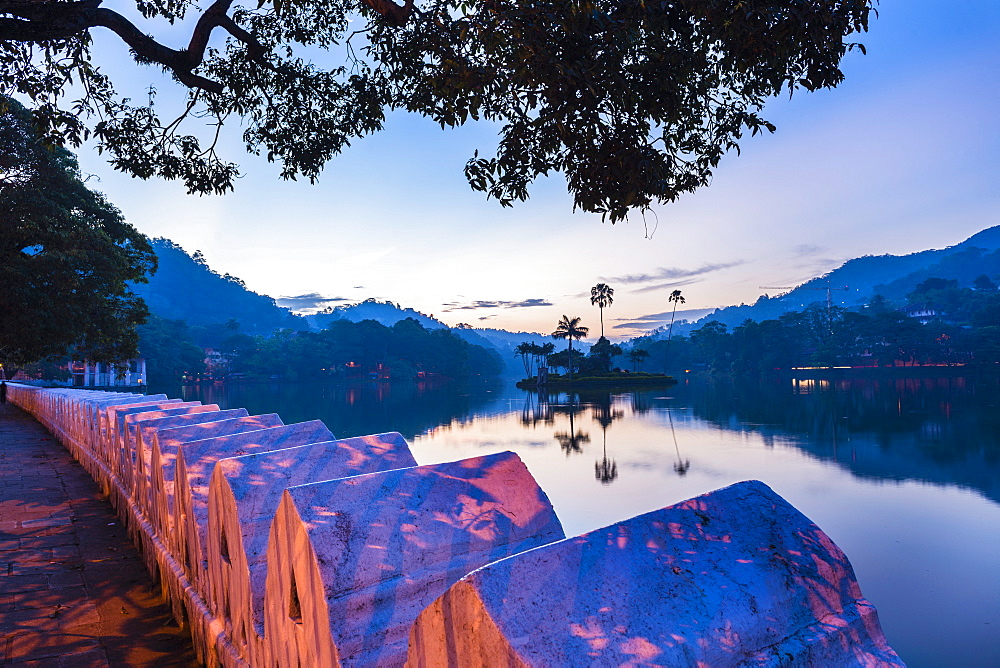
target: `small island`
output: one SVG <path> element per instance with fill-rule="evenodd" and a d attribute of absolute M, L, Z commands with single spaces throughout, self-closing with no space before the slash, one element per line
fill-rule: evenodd
<path fill-rule="evenodd" d="M 579 375 L 572 377 L 567 374 L 541 374 L 518 381 L 515 386 L 524 389 L 556 389 L 590 387 L 613 388 L 628 388 L 672 385 L 677 383 L 676 379 L 670 375 L 641 372 L 637 373 L 623 370 L 595 374 Z"/>
<path fill-rule="evenodd" d="M 589 332 L 589 328 L 581 325 L 581 318 L 563 315 L 551 337 L 558 339 L 567 339 L 566 351 L 555 352 L 553 344 L 547 343 L 540 345 L 526 341 L 514 349 L 515 355 L 521 356 L 527 376 L 515 384 L 520 389 L 568 389 L 598 387 L 603 389 L 660 386 L 676 384 L 677 380 L 667 374 L 639 372 L 637 366 L 649 355 L 648 351 L 638 348 L 628 351 L 627 356 L 635 367 L 632 372 L 612 366 L 612 358 L 626 354 L 621 347 L 610 342 L 604 335 L 603 310 L 613 303 L 614 289 L 603 283 L 599 283 L 591 289 L 591 302 L 601 309 L 601 336 L 585 356 L 581 351 L 574 356 L 573 341 L 583 339 Z M 565 375 L 549 373 L 549 367 L 560 367 L 568 370 Z M 679 291 L 674 291 L 670 301 L 684 303 Z"/>

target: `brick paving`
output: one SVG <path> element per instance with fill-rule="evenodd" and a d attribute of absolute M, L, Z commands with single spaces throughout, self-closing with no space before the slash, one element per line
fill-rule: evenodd
<path fill-rule="evenodd" d="M 9 403 L 0 406 L 0 665 L 43 666 L 197 666 L 188 631 L 179 629 L 116 515 L 94 481 L 49 432 L 25 412 Z"/>

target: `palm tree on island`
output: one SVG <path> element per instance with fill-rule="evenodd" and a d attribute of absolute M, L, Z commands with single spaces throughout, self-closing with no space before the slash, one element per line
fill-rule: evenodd
<path fill-rule="evenodd" d="M 581 317 L 570 318 L 564 314 L 558 324 L 556 330 L 550 335 L 554 338 L 561 339 L 568 339 L 568 357 L 570 380 L 573 378 L 572 342 L 574 338 L 578 340 L 586 336 L 589 332 L 589 328 L 580 325 Z"/>
<path fill-rule="evenodd" d="M 639 365 L 651 354 L 647 350 L 640 348 L 636 348 L 629 351 L 627 355 L 633 363 L 633 371 L 638 372 Z"/>
<path fill-rule="evenodd" d="M 599 283 L 591 289 L 591 303 L 598 306 L 600 310 L 601 332 L 601 337 L 604 338 L 603 312 L 603 308 L 612 306 L 613 300 L 614 289 L 604 283 Z"/>

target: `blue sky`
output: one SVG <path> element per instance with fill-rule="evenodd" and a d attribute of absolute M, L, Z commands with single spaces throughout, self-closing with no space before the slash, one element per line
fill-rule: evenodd
<path fill-rule="evenodd" d="M 276 166 L 246 155 L 235 141 L 225 156 L 240 162 L 245 175 L 232 194 L 208 197 L 188 196 L 178 183 L 135 180 L 115 172 L 89 148 L 80 152 L 81 166 L 141 232 L 170 238 L 189 251 L 201 250 L 214 269 L 241 277 L 251 289 L 277 297 L 298 297 L 297 306 L 309 305 L 311 294 L 332 304 L 369 298 L 388 299 L 454 323 L 550 333 L 561 315 L 581 316 L 596 334 L 599 314 L 589 301 L 589 288 L 601 280 L 616 289 L 614 305 L 605 312 L 606 329 L 617 339 L 664 323 L 670 290 L 681 289 L 694 316 L 716 306 L 755 301 L 763 286 L 792 286 L 832 269 L 847 259 L 865 254 L 904 253 L 952 245 L 1000 221 L 1000 112 L 1000 3 L 990 0 L 944 3 L 927 0 L 883 0 L 864 42 L 869 55 L 850 54 L 845 64 L 847 79 L 838 89 L 773 100 L 764 112 L 778 133 L 744 142 L 741 155 L 726 155 L 710 187 L 613 227 L 592 215 L 574 213 L 561 175 L 535 183 L 530 201 L 505 210 L 467 187 L 461 168 L 475 150 L 492 151 L 496 129 L 485 123 L 445 132 L 426 119 L 396 113 L 384 132 L 360 141 L 328 165 L 318 184 L 280 181 Z M 125 82 L 139 88 L 153 79 L 168 103 L 174 86 L 152 70 L 129 63 L 125 50 L 108 36 L 98 36 L 98 49 Z"/>

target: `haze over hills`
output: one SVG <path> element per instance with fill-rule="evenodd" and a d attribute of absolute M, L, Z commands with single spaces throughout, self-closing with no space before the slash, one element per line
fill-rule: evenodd
<path fill-rule="evenodd" d="M 785 293 L 763 295 L 753 304 L 721 308 L 693 323 L 674 328 L 674 335 L 685 333 L 715 319 L 733 328 L 748 319 L 760 321 L 776 318 L 787 312 L 801 310 L 813 303 L 826 303 L 828 286 L 833 305 L 851 308 L 865 304 L 878 294 L 901 306 L 906 296 L 921 282 L 932 277 L 957 280 L 960 287 L 970 287 L 978 276 L 985 275 L 995 280 L 1000 273 L 1000 225 L 986 229 L 958 244 L 942 249 L 932 249 L 901 256 L 890 255 L 864 256 L 850 260 L 831 272 L 806 282 Z M 664 332 L 657 332 L 651 338 L 663 338 Z"/>
<path fill-rule="evenodd" d="M 358 323 L 363 320 L 374 320 L 386 326 L 391 326 L 400 320 L 411 318 L 415 320 L 427 329 L 434 329 L 447 328 L 446 324 L 430 316 L 391 302 L 381 302 L 374 299 L 369 299 L 360 303 L 335 307 L 328 312 L 324 312 L 308 315 L 304 317 L 310 328 L 318 330 L 326 328 L 333 320 L 343 319 Z"/>
<path fill-rule="evenodd" d="M 389 327 L 403 319 L 412 318 L 429 330 L 447 328 L 446 324 L 431 316 L 397 304 L 371 299 L 303 317 L 276 305 L 274 298 L 249 291 L 239 279 L 213 271 L 199 254 L 189 255 L 179 246 L 166 239 L 155 239 L 153 245 L 159 259 L 159 269 L 147 285 L 134 286 L 135 291 L 145 299 L 151 311 L 162 318 L 185 321 L 190 325 L 207 325 L 236 320 L 244 333 L 269 334 L 276 329 L 321 330 L 338 318 L 356 322 L 371 319 Z M 923 251 L 903 256 L 886 255 L 855 258 L 823 276 L 811 280 L 783 294 L 762 296 L 753 304 L 721 308 L 693 323 L 678 321 L 674 327 L 674 336 L 684 334 L 714 319 L 733 328 L 748 319 L 760 321 L 776 318 L 785 313 L 800 310 L 815 302 L 825 303 L 829 285 L 831 302 L 842 307 L 861 307 L 878 293 L 900 306 L 919 283 L 931 277 L 957 280 L 960 287 L 970 286 L 982 274 L 994 279 L 1000 276 L 1000 225 L 987 229 L 954 246 Z M 460 325 L 450 330 L 471 344 L 492 348 L 501 354 L 510 372 L 515 373 L 520 366 L 512 350 L 524 341 L 540 344 L 553 341 L 547 333 L 514 332 L 490 328 L 476 328 Z M 654 340 L 667 336 L 665 327 L 631 341 Z"/>
<path fill-rule="evenodd" d="M 405 318 L 412 318 L 428 329 L 448 328 L 446 324 L 430 316 L 397 304 L 369 299 L 358 304 L 335 307 L 330 312 L 305 316 L 305 319 L 313 329 L 321 329 L 329 325 L 333 320 L 342 319 L 357 322 L 368 319 L 375 320 L 386 326 L 390 326 Z M 508 370 L 515 370 L 521 366 L 516 361 L 514 348 L 523 342 L 543 343 L 552 341 L 550 336 L 538 333 L 522 332 L 510 332 L 502 329 L 484 328 L 476 328 L 466 325 L 460 325 L 450 329 L 453 333 L 469 343 L 496 350 L 501 356 Z"/>

